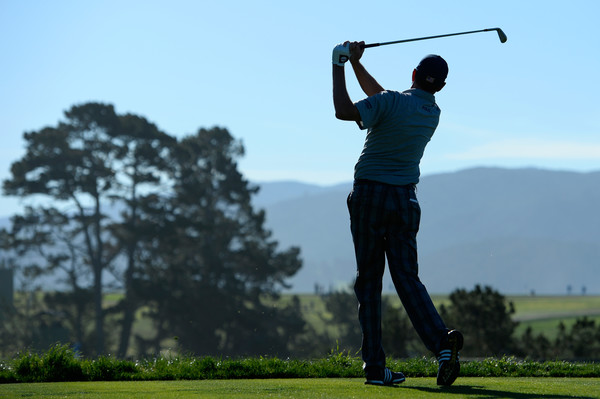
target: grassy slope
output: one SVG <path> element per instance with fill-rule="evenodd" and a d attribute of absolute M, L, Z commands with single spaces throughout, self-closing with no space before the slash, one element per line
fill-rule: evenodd
<path fill-rule="evenodd" d="M 138 382 L 80 382 L 24 384 L 9 384 L 1 386 L 0 398 L 24 397 L 69 398 L 85 397 L 89 399 L 102 398 L 116 399 L 143 398 L 246 398 L 250 399 L 277 398 L 337 398 L 368 398 L 372 399 L 400 397 L 454 399 L 466 397 L 479 398 L 518 398 L 531 399 L 540 397 L 557 398 L 600 398 L 600 378 L 579 379 L 575 378 L 548 379 L 544 378 L 460 378 L 452 387 L 444 388 L 437 387 L 433 378 L 412 378 L 397 387 L 390 388 L 369 386 L 364 385 L 362 379 L 318 379 L 240 380 L 166 381 Z"/>
<path fill-rule="evenodd" d="M 562 320 L 567 327 L 571 326 L 578 317 L 587 316 L 594 319 L 596 323 L 600 323 L 600 296 L 587 296 L 574 295 L 570 296 L 509 296 L 506 300 L 513 301 L 516 312 L 513 318 L 521 323 L 516 332 L 517 336 L 521 335 L 527 327 L 532 327 L 534 334 L 543 333 L 548 338 L 553 339 L 556 334 L 558 325 Z M 326 328 L 317 314 L 325 311 L 322 302 L 317 295 L 307 294 L 299 295 L 307 321 L 320 331 Z M 441 304 L 449 305 L 448 297 L 444 295 L 432 295 L 432 298 L 437 307 Z M 390 295 L 393 305 L 400 307 L 400 302 L 396 295 Z"/>
<path fill-rule="evenodd" d="M 517 335 L 520 335 L 527 327 L 531 327 L 535 333 L 543 333 L 546 337 L 551 339 L 555 338 L 558 328 L 559 323 L 562 321 L 568 328 L 580 317 L 587 316 L 600 323 L 600 296 L 574 296 L 530 296 L 508 297 L 515 305 L 516 313 L 514 318 L 521 323 L 517 329 Z"/>

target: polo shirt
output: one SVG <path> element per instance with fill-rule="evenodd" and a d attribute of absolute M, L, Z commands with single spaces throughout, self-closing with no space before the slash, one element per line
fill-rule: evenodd
<path fill-rule="evenodd" d="M 355 103 L 361 117 L 360 129 L 368 129 L 363 149 L 355 166 L 354 179 L 366 179 L 393 185 L 415 184 L 419 182 L 420 172 L 419 164 L 427 144 L 433 135 L 438 124 L 441 111 L 435 101 L 434 95 L 421 89 L 409 89 L 401 92 L 395 91 L 384 91 L 364 99 Z"/>

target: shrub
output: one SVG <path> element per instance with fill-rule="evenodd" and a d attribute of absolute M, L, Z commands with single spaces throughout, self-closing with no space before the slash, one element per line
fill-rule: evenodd
<path fill-rule="evenodd" d="M 78 381 L 84 379 L 84 375 L 79 361 L 76 357 L 74 352 L 67 346 L 57 344 L 52 347 L 43 356 L 30 352 L 26 352 L 16 359 L 14 363 L 14 369 L 16 380 L 23 382 L 37 382 L 46 381 L 50 382 L 69 381 Z"/>

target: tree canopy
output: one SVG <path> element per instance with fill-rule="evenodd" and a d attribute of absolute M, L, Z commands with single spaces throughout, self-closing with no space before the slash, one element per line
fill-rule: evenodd
<path fill-rule="evenodd" d="M 105 354 L 106 316 L 118 313 L 120 318 L 116 323 L 121 332 L 118 355 L 125 356 L 132 341 L 132 325 L 137 309 L 146 309 L 155 324 L 157 333 L 154 337 L 137 337 L 137 343 L 145 348 L 159 349 L 161 340 L 177 338 L 180 348 L 200 354 L 215 353 L 287 351 L 288 337 L 302 332 L 304 325 L 299 313 L 271 306 L 275 297 L 301 266 L 298 247 L 281 251 L 264 226 L 265 212 L 253 209 L 250 198 L 258 191 L 238 171 L 237 160 L 244 155 L 243 145 L 222 128 L 199 129 L 196 133 L 179 139 L 164 132 L 143 117 L 131 114 L 118 115 L 111 104 L 88 103 L 74 106 L 65 113 L 65 119 L 56 125 L 25 133 L 26 154 L 11 165 L 11 177 L 3 182 L 4 194 L 32 200 L 22 215 L 13 215 L 11 228 L 3 234 L 2 244 L 16 255 L 13 261 L 33 276 L 52 275 L 66 283 L 65 296 L 52 295 L 54 307 L 62 306 L 86 353 Z M 87 333 L 82 323 L 87 301 L 91 301 L 94 309 L 95 330 Z M 119 290 L 124 294 L 115 306 L 107 307 L 102 300 L 108 290 Z"/>

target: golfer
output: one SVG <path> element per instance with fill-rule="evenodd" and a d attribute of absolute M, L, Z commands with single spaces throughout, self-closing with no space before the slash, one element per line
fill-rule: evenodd
<path fill-rule="evenodd" d="M 463 337 L 459 331 L 447 329 L 418 275 L 417 246 L 416 236 L 419 228 L 421 211 L 415 191 L 420 175 L 419 165 L 426 145 L 430 140 L 439 122 L 440 110 L 433 95 L 444 87 L 449 68 L 444 59 L 436 55 L 427 55 L 412 72 L 412 87 L 402 92 L 385 90 L 367 71 L 361 63 L 364 42 L 346 42 L 333 49 L 333 99 L 336 117 L 341 120 L 356 121 L 361 129 L 367 129 L 365 144 L 355 167 L 353 188 L 347 200 L 357 265 L 357 273 L 354 288 L 359 305 L 359 320 L 362 331 L 362 356 L 367 384 L 390 385 L 401 383 L 406 379 L 401 372 L 392 372 L 386 366 L 386 359 L 381 340 L 381 294 L 386 255 L 391 276 L 400 299 L 413 325 L 426 347 L 437 356 L 439 363 L 437 381 L 438 385 L 451 385 L 458 376 L 460 368 L 458 351 L 463 347 Z M 362 89 L 368 97 L 355 103 L 351 101 L 346 86 L 344 65 L 348 59 Z"/>

